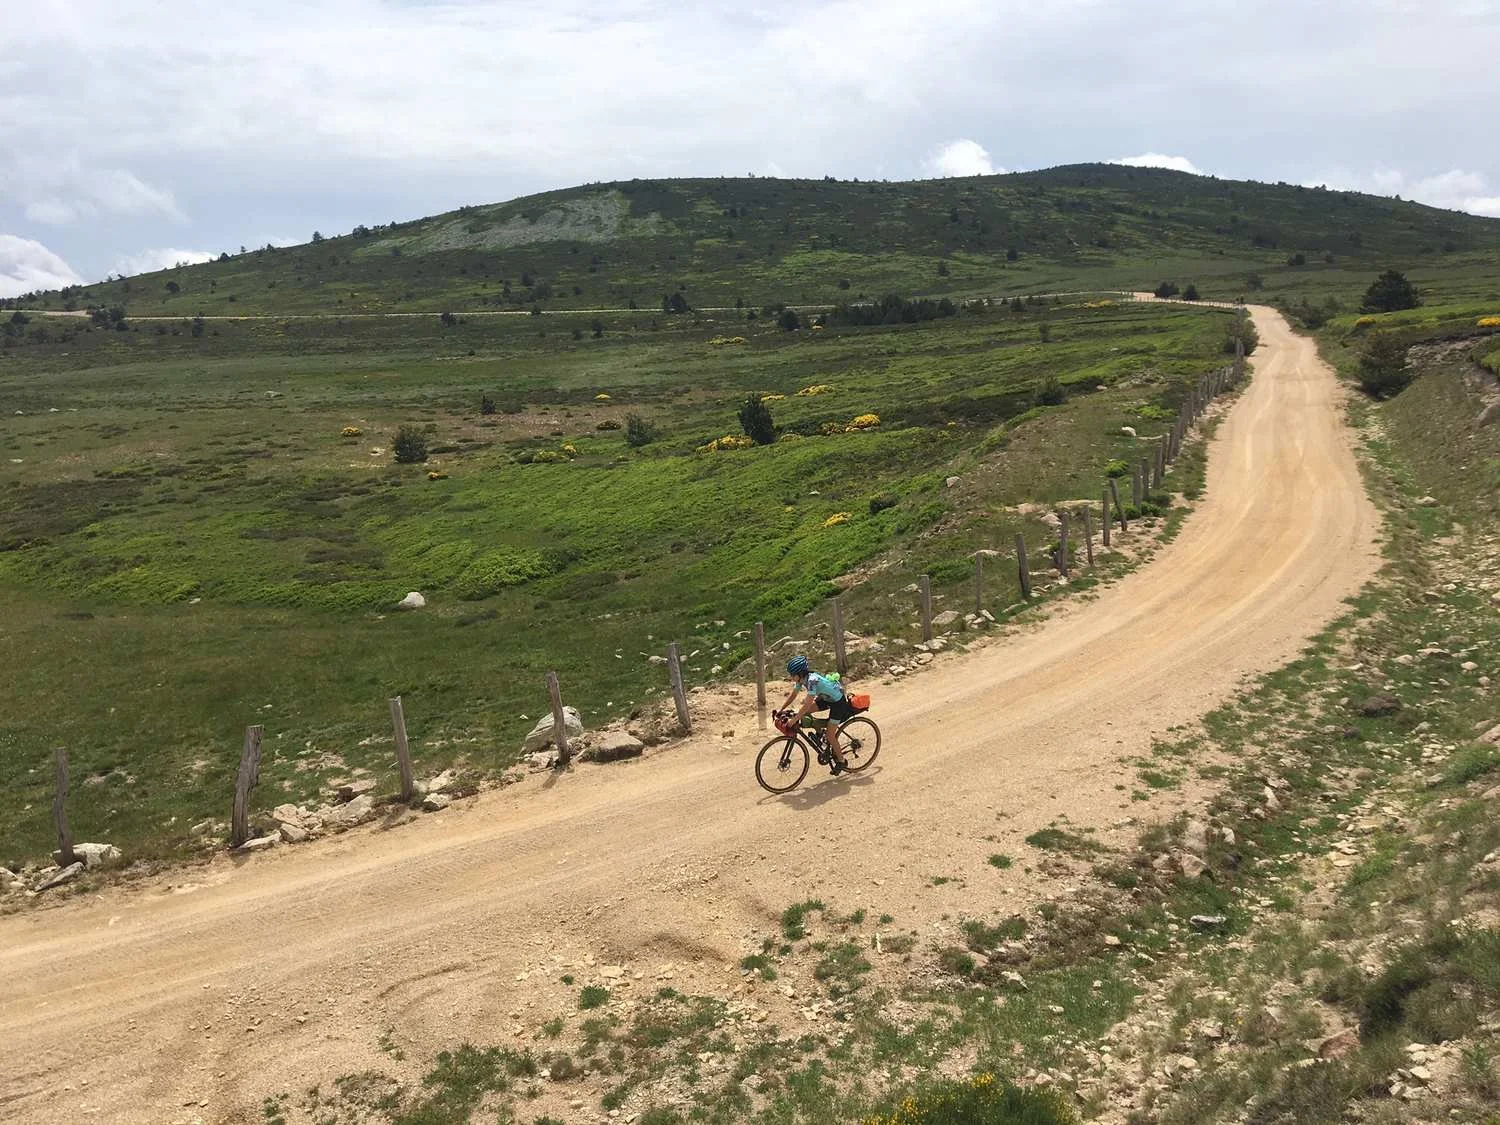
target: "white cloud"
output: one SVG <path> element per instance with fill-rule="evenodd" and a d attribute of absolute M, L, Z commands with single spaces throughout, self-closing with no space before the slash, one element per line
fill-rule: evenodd
<path fill-rule="evenodd" d="M 1352 173 L 1343 171 L 1307 182 L 1306 186 L 1320 186 L 1341 190 L 1361 191 L 1380 195 L 1395 196 L 1445 209 L 1462 211 L 1481 216 L 1500 217 L 1500 196 L 1494 195 L 1487 177 L 1479 172 L 1457 169 L 1413 179 L 1403 172 L 1390 169 L 1382 169 L 1367 173 Z"/>
<path fill-rule="evenodd" d="M 992 175 L 1001 173 L 1005 170 L 994 166 L 989 153 L 985 148 L 973 140 L 962 138 L 947 143 L 925 161 L 923 167 L 927 174 L 938 177 L 963 177 Z"/>
<path fill-rule="evenodd" d="M 85 219 L 113 216 L 157 216 L 179 221 L 186 219 L 170 191 L 152 185 L 124 168 L 86 165 L 75 153 L 50 159 L 24 158 L 0 166 L 0 200 L 19 204 L 28 220 L 49 225 L 66 225 Z"/>
<path fill-rule="evenodd" d="M 39 242 L 7 234 L 0 234 L 0 297 L 14 297 L 37 290 L 54 289 L 83 281 L 68 263 Z"/>
<path fill-rule="evenodd" d="M 169 248 L 154 248 L 125 256 L 117 260 L 112 272 L 123 277 L 169 269 L 180 264 L 192 264 L 210 261 L 216 257 L 214 253 L 198 250 L 184 250 Z"/>
<path fill-rule="evenodd" d="M 1120 158 L 1110 162 L 1116 164 L 1134 167 L 1147 167 L 1168 169 L 1198 175 L 1206 175 L 1186 157 L 1151 152 L 1138 155 Z"/>

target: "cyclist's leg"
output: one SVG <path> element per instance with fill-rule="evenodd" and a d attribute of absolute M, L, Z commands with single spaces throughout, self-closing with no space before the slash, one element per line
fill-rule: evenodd
<path fill-rule="evenodd" d="M 826 731 L 826 736 L 830 751 L 836 761 L 841 765 L 847 764 L 844 753 L 838 742 L 838 727 L 841 722 L 852 715 L 853 711 L 846 703 L 840 704 L 836 703 L 830 708 Z"/>

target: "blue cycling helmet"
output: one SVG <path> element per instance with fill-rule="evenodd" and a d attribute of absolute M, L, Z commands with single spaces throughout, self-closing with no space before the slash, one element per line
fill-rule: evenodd
<path fill-rule="evenodd" d="M 788 674 L 796 677 L 806 676 L 810 670 L 809 662 L 806 657 L 802 655 L 797 655 L 787 662 L 787 670 Z"/>

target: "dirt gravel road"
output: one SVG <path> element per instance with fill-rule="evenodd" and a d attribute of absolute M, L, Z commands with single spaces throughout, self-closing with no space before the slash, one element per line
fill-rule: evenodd
<path fill-rule="evenodd" d="M 415 1060 L 461 1041 L 497 1044 L 551 1016 L 546 965 L 576 965 L 580 984 L 602 964 L 656 970 L 671 961 L 684 991 L 731 983 L 749 930 L 769 930 L 785 905 L 814 892 L 832 905 L 890 912 L 903 921 L 1018 904 L 1050 891 L 1016 868 L 1001 873 L 985 863 L 992 852 L 1027 853 L 1022 837 L 1060 816 L 1106 831 L 1139 810 L 1117 786 L 1135 781 L 1121 757 L 1147 751 L 1153 734 L 1200 715 L 1247 677 L 1284 663 L 1375 571 L 1378 518 L 1362 487 L 1334 375 L 1272 310 L 1253 310 L 1262 341 L 1250 386 L 1228 413 L 1212 444 L 1207 494 L 1176 539 L 1146 567 L 1029 631 L 938 662 L 925 674 L 874 690 L 886 747 L 868 776 L 836 780 L 816 771 L 797 793 L 773 799 L 755 787 L 750 759 L 764 737 L 745 713 L 641 761 L 531 780 L 390 831 L 361 830 L 327 842 L 231 860 L 0 921 L 0 1119 L 36 1122 L 256 1121 L 264 1094 L 305 1088 L 367 1067 L 394 1068 L 375 1041 L 394 1027 Z"/>

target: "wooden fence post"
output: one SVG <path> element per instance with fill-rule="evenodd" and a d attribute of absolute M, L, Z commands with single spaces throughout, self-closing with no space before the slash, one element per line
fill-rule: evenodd
<path fill-rule="evenodd" d="M 766 658 L 763 623 L 758 621 L 754 625 L 755 657 L 757 692 L 757 706 L 763 709 L 767 704 L 766 677 Z"/>
<path fill-rule="evenodd" d="M 832 616 L 835 663 L 836 671 L 841 675 L 847 672 L 848 666 L 845 643 L 843 614 L 840 598 L 836 597 L 832 599 Z"/>
<path fill-rule="evenodd" d="M 1132 502 L 1132 506 L 1139 509 L 1142 499 L 1142 491 L 1139 465 L 1134 465 L 1131 472 L 1132 478 L 1131 486 Z"/>
<path fill-rule="evenodd" d="M 232 809 L 230 847 L 241 847 L 249 838 L 248 802 L 250 790 L 257 784 L 263 729 L 259 724 L 246 727 L 241 760 L 236 780 Z"/>
<path fill-rule="evenodd" d="M 685 732 L 691 733 L 691 719 L 688 711 L 686 695 L 684 688 L 678 645 L 672 642 L 668 647 L 668 671 L 675 702 L 679 724 Z"/>
<path fill-rule="evenodd" d="M 56 789 L 53 805 L 53 815 L 59 843 L 58 858 L 58 866 L 65 868 L 79 861 L 73 850 L 72 835 L 67 821 L 65 805 L 69 788 L 68 764 L 65 747 L 56 747 L 55 753 Z"/>
<path fill-rule="evenodd" d="M 1151 471 L 1149 458 L 1142 458 L 1140 464 L 1140 473 L 1142 485 L 1143 502 L 1148 502 L 1150 498 L 1151 484 Z"/>
<path fill-rule="evenodd" d="M 397 696 L 389 699 L 389 705 L 392 723 L 395 748 L 397 756 L 400 780 L 400 800 L 410 803 L 415 795 L 413 771 L 401 697 Z"/>
<path fill-rule="evenodd" d="M 1016 546 L 1018 562 L 1018 572 L 1021 591 L 1023 599 L 1029 599 L 1031 595 L 1031 587 L 1028 563 L 1024 537 L 1019 531 L 1016 535 Z"/>
<path fill-rule="evenodd" d="M 1242 335 L 1237 334 L 1235 340 L 1235 356 L 1233 368 L 1233 379 L 1236 384 L 1243 378 L 1245 366 L 1245 355 Z"/>
<path fill-rule="evenodd" d="M 556 671 L 549 671 L 546 677 L 554 723 L 553 740 L 558 752 L 557 767 L 562 768 L 567 766 L 572 758 L 566 735 L 566 723 L 561 696 L 559 680 Z"/>
<path fill-rule="evenodd" d="M 931 641 L 933 636 L 931 588 L 930 575 L 924 574 L 919 577 L 920 607 L 922 636 L 924 642 Z"/>
<path fill-rule="evenodd" d="M 1115 478 L 1110 478 L 1109 485 L 1110 496 L 1114 506 L 1114 510 L 1119 520 L 1121 532 L 1128 530 L 1128 525 L 1126 516 L 1120 504 L 1118 494 Z"/>
<path fill-rule="evenodd" d="M 981 614 L 984 608 L 983 589 L 983 551 L 976 551 L 975 556 L 975 614 Z"/>
<path fill-rule="evenodd" d="M 1062 509 L 1059 513 L 1060 524 L 1059 529 L 1058 569 L 1062 577 L 1067 578 L 1070 574 L 1068 550 L 1069 526 L 1069 515 L 1066 509 Z"/>
<path fill-rule="evenodd" d="M 1102 543 L 1105 548 L 1109 548 L 1111 544 L 1111 525 L 1110 490 L 1106 487 L 1102 494 Z"/>
<path fill-rule="evenodd" d="M 1086 505 L 1082 510 L 1085 539 L 1086 557 L 1087 565 L 1091 570 L 1094 566 L 1094 554 L 1092 540 L 1092 532 L 1090 508 Z M 1107 529 L 1108 523 L 1107 514 L 1106 512 L 1105 525 Z"/>

